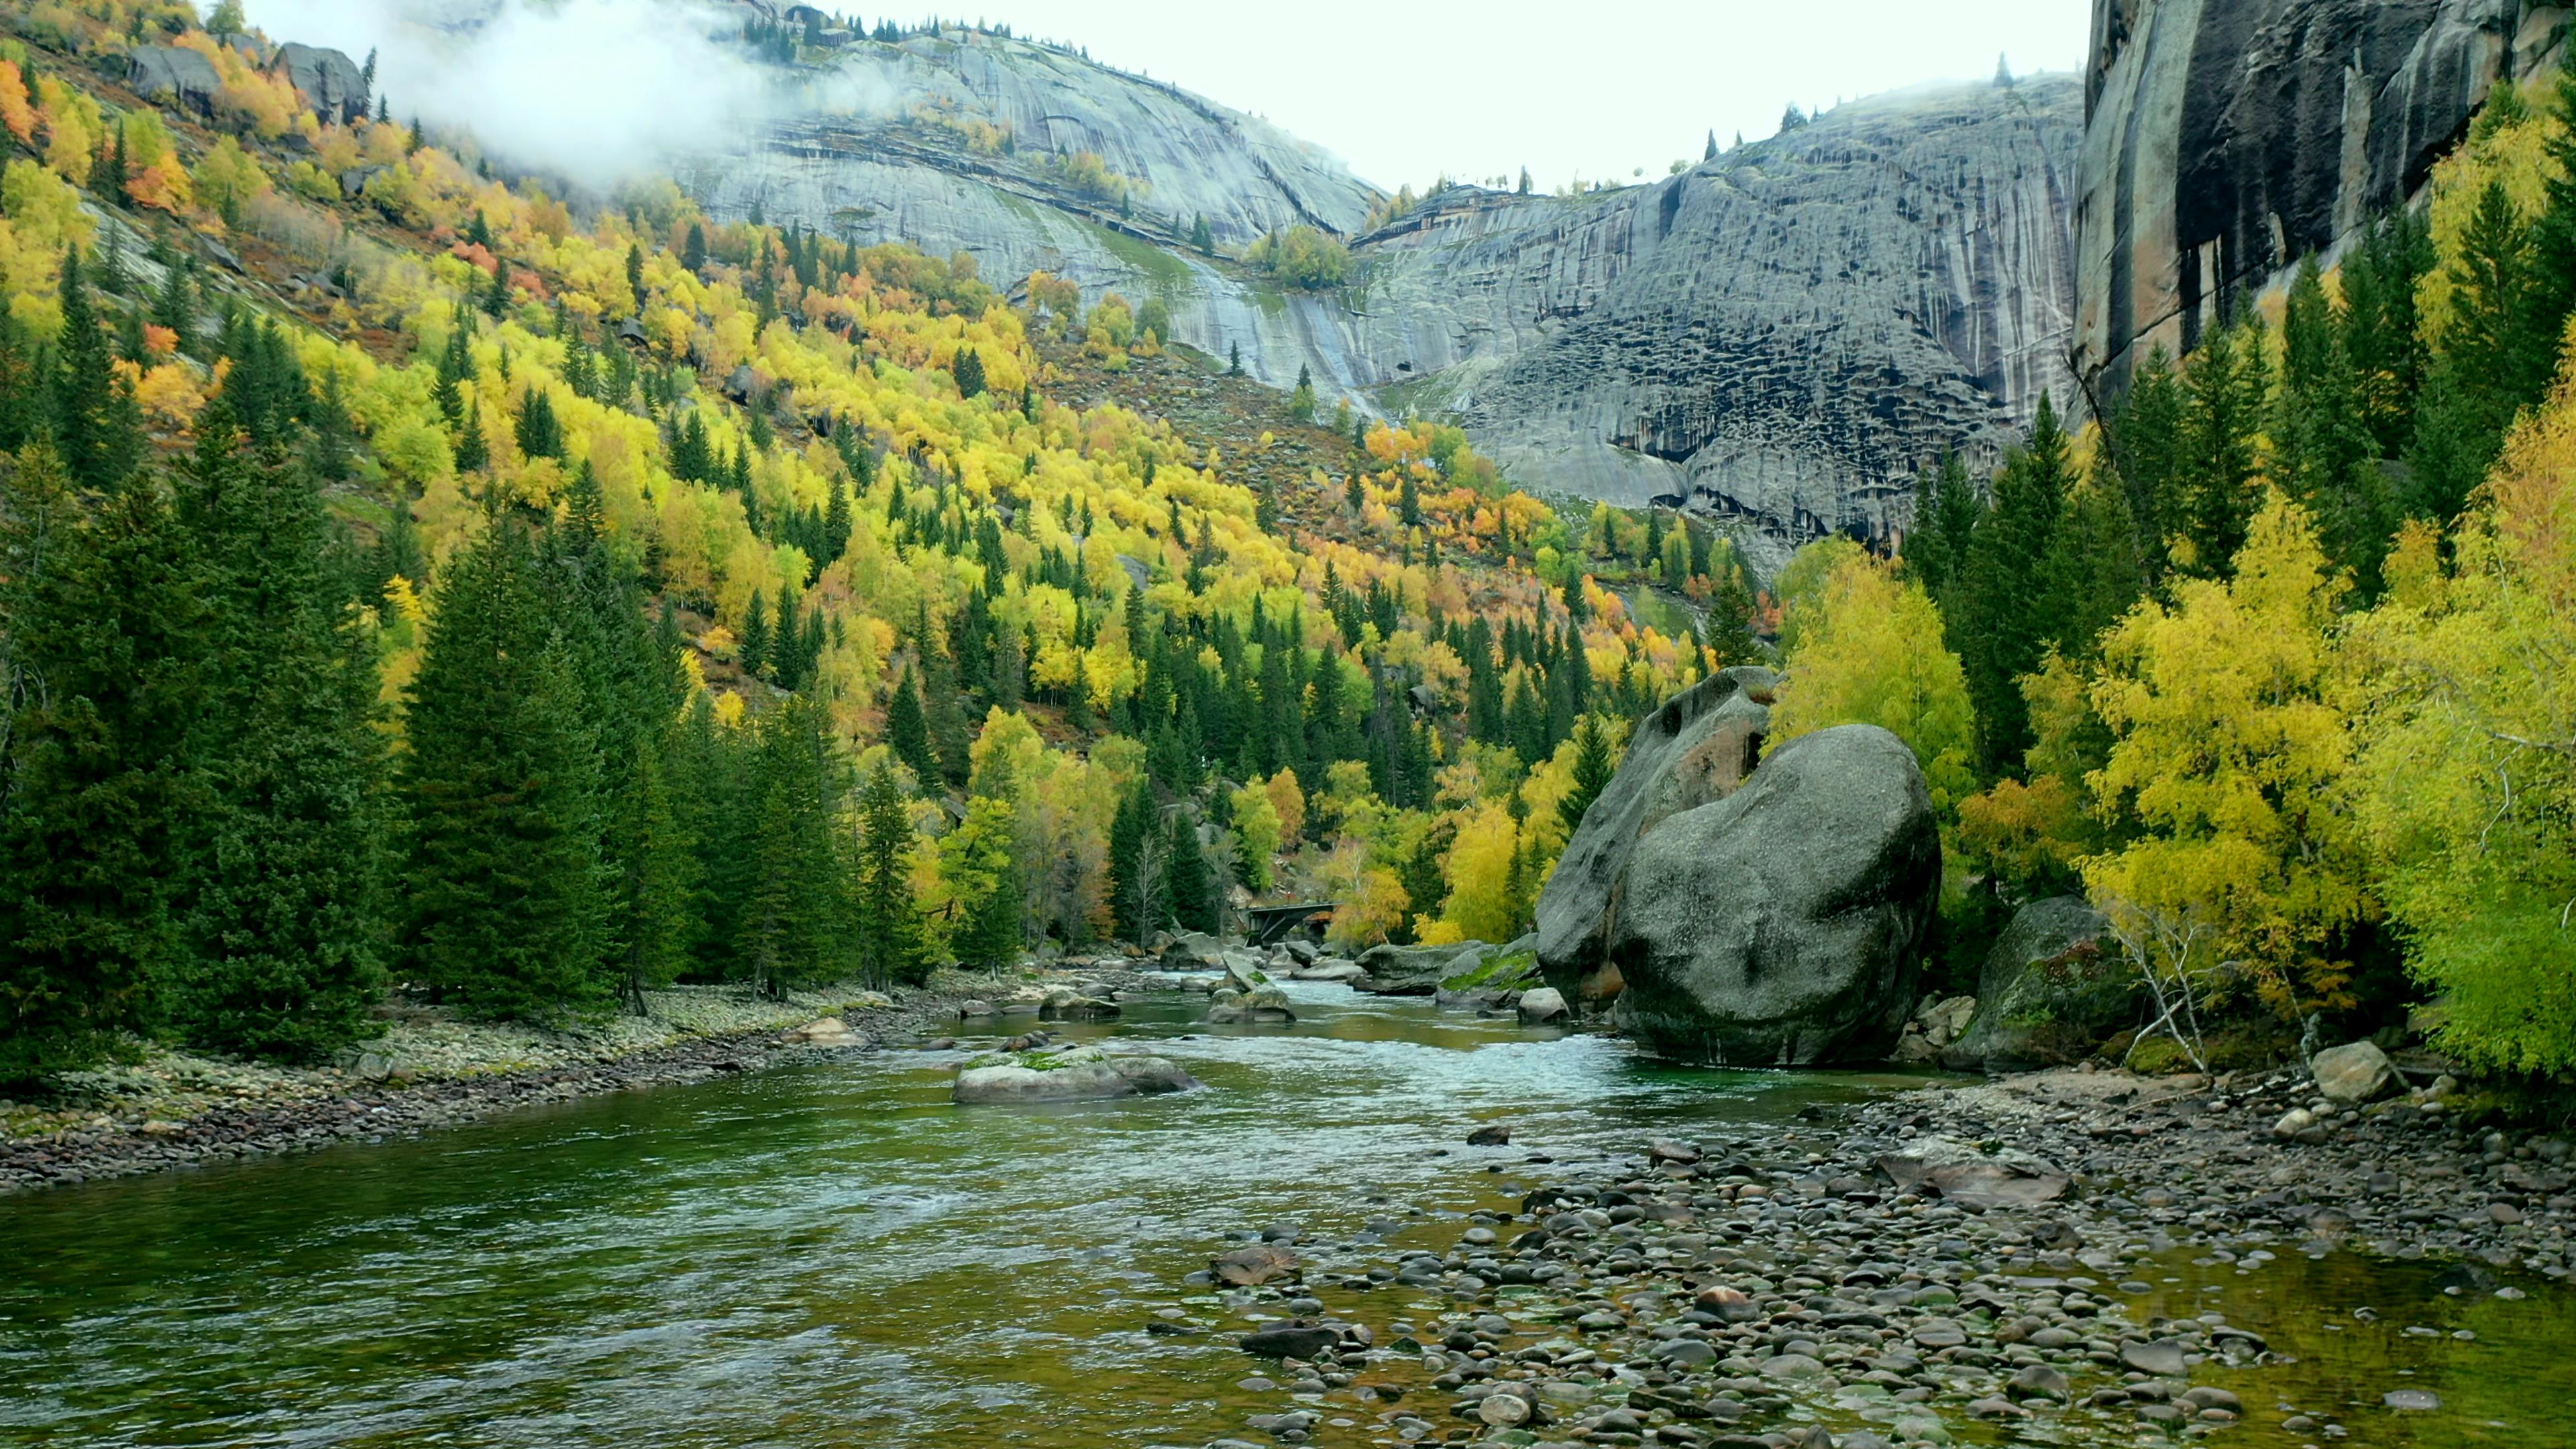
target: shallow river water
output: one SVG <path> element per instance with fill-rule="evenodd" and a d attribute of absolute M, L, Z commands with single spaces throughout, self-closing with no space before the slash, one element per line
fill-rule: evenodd
<path fill-rule="evenodd" d="M 1202 1444 L 1286 1403 L 1238 1384 L 1257 1369 L 1225 1333 L 1166 1339 L 1143 1330 L 1162 1307 L 1225 1322 L 1223 1308 L 1179 1280 L 1235 1232 L 1284 1222 L 1345 1235 L 1370 1218 L 1403 1218 L 1396 1244 L 1447 1249 L 1471 1207 L 1500 1205 L 1562 1161 L 1637 1149 L 1650 1135 L 1753 1134 L 1802 1108 L 1913 1085 L 1908 1077 L 1711 1072 L 1659 1067 L 1606 1038 L 1539 1032 L 1330 987 L 1298 986 L 1295 1027 L 1200 1028 L 1191 1017 L 1204 998 L 1158 997 L 1115 1026 L 1066 1034 L 1151 1039 L 1212 1089 L 1182 1097 L 1038 1109 L 956 1108 L 946 1100 L 957 1054 L 896 1052 L 530 1110 L 420 1139 L 0 1199 L 0 1444 L 654 1446 L 1126 1446 Z M 2343 1418 L 2354 1444 L 2576 1446 L 2576 1302 L 2538 1283 L 2523 1301 L 2441 1295 L 2428 1268 L 2340 1255 L 2313 1262 L 2287 1252 L 2253 1270 L 2176 1254 L 2142 1312 L 2224 1311 L 2300 1361 L 2221 1377 L 2250 1411 L 2218 1444 L 2284 1446 L 2275 1402 Z M 1379 1330 L 1409 1309 L 1398 1291 L 1323 1297 Z M 2442 1411 L 2402 1417 L 2374 1407 L 2396 1386 L 2437 1390 Z M 1369 1443 L 1364 1416 L 1317 1430 L 1318 1445 Z M 1465 1148 L 1468 1129 L 1508 1121 L 1510 1148 Z"/>

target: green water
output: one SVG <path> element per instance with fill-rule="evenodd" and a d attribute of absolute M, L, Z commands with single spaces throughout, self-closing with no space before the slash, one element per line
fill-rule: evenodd
<path fill-rule="evenodd" d="M 1650 1065 L 1612 1040 L 1538 1032 L 1323 987 L 1298 987 L 1296 1027 L 1197 1029 L 1182 997 L 1134 1008 L 1120 1026 L 1068 1034 L 1152 1039 L 1213 1089 L 1183 1097 L 1043 1109 L 955 1108 L 946 1101 L 955 1053 L 857 1058 L 523 1112 L 422 1139 L 0 1199 L 0 1445 L 1031 1446 L 1053 1449 L 1202 1443 L 1286 1402 L 1238 1384 L 1256 1369 L 1225 1333 L 1170 1339 L 1143 1331 L 1161 1307 L 1225 1316 L 1179 1280 L 1230 1232 L 1283 1222 L 1340 1235 L 1373 1218 L 1404 1218 L 1395 1243 L 1444 1249 L 1463 1226 L 1456 1216 L 1548 1171 L 1523 1159 L 1633 1149 L 1649 1135 L 1750 1128 L 1908 1080 L 1685 1071 Z M 2419 1268 L 2291 1259 L 2248 1273 L 2177 1257 L 2157 1300 L 2166 1312 L 2213 1301 L 2303 1362 L 2228 1378 L 2259 1417 L 2277 1400 L 2347 1418 L 2361 1444 L 2576 1444 L 2559 1406 L 2576 1403 L 2576 1316 L 2555 1288 L 2518 1303 L 2442 1299 Z M 2344 1405 L 2403 1385 L 2437 1389 L 2446 1409 L 2408 1419 Z M 1407 1313 L 1399 1294 L 1325 1296 L 1376 1325 Z M 1511 1148 L 1464 1148 L 1469 1128 L 1498 1119 L 1515 1129 Z M 1368 1443 L 1369 1416 L 1318 1429 L 1318 1444 Z M 2408 1325 L 2474 1329 L 2475 1342 L 2405 1335 Z M 2223 1443 L 2297 1443 L 2249 1423 Z"/>

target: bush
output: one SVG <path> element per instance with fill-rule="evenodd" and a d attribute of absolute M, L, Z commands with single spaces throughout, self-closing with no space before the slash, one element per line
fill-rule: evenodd
<path fill-rule="evenodd" d="M 1263 237 L 1245 252 L 1243 261 L 1290 287 L 1306 290 L 1323 290 L 1343 285 L 1350 279 L 1351 257 L 1347 246 L 1310 225 L 1301 225 Z"/>

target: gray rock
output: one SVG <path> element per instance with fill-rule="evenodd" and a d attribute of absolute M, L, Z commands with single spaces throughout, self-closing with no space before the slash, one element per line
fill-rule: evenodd
<path fill-rule="evenodd" d="M 1201 932 L 1187 932 L 1172 940 L 1160 953 L 1162 964 L 1168 969 L 1216 969 L 1226 966 L 1224 945 L 1216 938 Z"/>
<path fill-rule="evenodd" d="M 1878 1059 L 1892 1046 L 1915 992 L 1922 947 L 1939 891 L 1942 853 L 1926 784 L 1909 748 L 1876 726 L 1842 726 L 1802 737 L 1772 754 L 1744 787 L 1722 800 L 1682 811 L 1654 826 L 1637 843 L 1615 897 L 1604 956 L 1623 976 L 1613 1020 L 1649 1049 L 1668 1058 L 1734 1065 L 1796 1066 Z"/>
<path fill-rule="evenodd" d="M 1114 1056 L 1095 1046 L 1054 1053 L 1037 1053 L 1014 1058 L 982 1057 L 962 1067 L 953 1090 L 953 1100 L 960 1104 L 1027 1103 L 1110 1099 L 1141 1095 L 1154 1095 L 1195 1089 L 1202 1085 L 1170 1060 L 1148 1056 Z"/>
<path fill-rule="evenodd" d="M 1211 1259 L 1209 1273 L 1216 1281 L 1235 1287 L 1254 1287 L 1298 1275 L 1302 1265 L 1300 1257 L 1293 1249 L 1281 1243 L 1266 1242 L 1219 1255 Z"/>
<path fill-rule="evenodd" d="M 1366 977 L 1352 982 L 1354 989 L 1372 994 L 1404 996 L 1434 995 L 1442 981 L 1480 963 L 1483 953 L 1495 949 L 1486 943 L 1473 942 L 1423 946 L 1380 945 L 1363 953 L 1357 960 Z"/>
<path fill-rule="evenodd" d="M 1572 1002 L 1604 1003 L 1618 996 L 1624 982 L 1607 949 L 1623 903 L 1627 866 L 1640 838 L 1669 817 L 1728 797 L 1755 768 L 1767 723 L 1767 702 L 1777 677 L 1768 670 L 1739 667 L 1711 676 L 1667 702 L 1637 725 L 1618 770 L 1580 822 L 1535 905 L 1537 959 L 1549 982 Z"/>
<path fill-rule="evenodd" d="M 1939 1054 L 1942 1063 L 1954 1070 L 2021 1071 L 2082 1060 L 2120 1027 L 2134 1024 L 2139 991 L 2135 977 L 2107 940 L 2108 922 L 2081 896 L 2043 898 L 2020 907 L 1988 953 L 1979 985 L 1976 1013 L 1963 1034 Z"/>
<path fill-rule="evenodd" d="M 177 47 L 141 46 L 130 52 L 127 85 L 140 96 L 211 117 L 223 80 L 211 61 L 197 51 Z"/>
<path fill-rule="evenodd" d="M 1245 1352 L 1259 1357 L 1311 1359 L 1332 1348 L 1340 1341 L 1340 1332 L 1334 1328 L 1289 1326 L 1259 1330 L 1240 1339 L 1237 1345 Z"/>
<path fill-rule="evenodd" d="M 2417 1389 L 2401 1389 L 2384 1393 L 2382 1403 L 2390 1409 L 2406 1412 L 2426 1412 L 2440 1409 L 2442 1402 L 2438 1394 L 2432 1391 Z"/>
<path fill-rule="evenodd" d="M 1901 1190 L 1933 1189 L 1946 1201 L 1982 1208 L 2035 1206 L 2061 1196 L 2070 1184 L 2070 1176 L 2053 1165 L 2022 1152 L 2006 1150 L 1991 1155 L 1950 1138 L 1938 1135 L 1919 1138 L 1908 1144 L 1905 1152 L 1880 1155 L 1875 1164 Z"/>
<path fill-rule="evenodd" d="M 2402 1088 L 2403 1083 L 2393 1063 L 2374 1043 L 2364 1040 L 2318 1052 L 2310 1063 L 2321 1096 L 2344 1107 L 2369 1103 Z"/>
<path fill-rule="evenodd" d="M 360 66 L 338 50 L 290 42 L 279 47 L 271 68 L 287 77 L 306 106 L 325 119 L 347 125 L 363 117 L 368 102 L 367 89 Z"/>
<path fill-rule="evenodd" d="M 1041 1020 L 1058 1021 L 1101 1021 L 1119 1019 L 1123 1010 L 1114 1002 L 1094 997 L 1070 988 L 1057 988 L 1048 992 L 1040 1007 L 1039 1014 Z"/>
<path fill-rule="evenodd" d="M 1563 995 L 1553 987 L 1541 987 L 1522 993 L 1516 1005 L 1516 1013 L 1523 1024 L 1543 1024 L 1557 1021 L 1569 1016 L 1570 1009 Z"/>
<path fill-rule="evenodd" d="M 2122 1363 L 2139 1372 L 2159 1377 L 2179 1377 L 2187 1371 L 2183 1345 L 2171 1340 L 2132 1341 L 2121 1344 L 2119 1352 Z"/>
<path fill-rule="evenodd" d="M 2044 1398 L 2065 1402 L 2071 1397 L 2071 1387 L 2064 1374 L 2044 1364 L 2032 1364 L 2022 1368 L 2007 1384 L 2007 1394 L 2014 1398 Z"/>

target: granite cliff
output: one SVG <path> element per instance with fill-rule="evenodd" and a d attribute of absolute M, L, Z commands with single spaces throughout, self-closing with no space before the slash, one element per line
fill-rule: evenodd
<path fill-rule="evenodd" d="M 1455 415 L 1526 484 L 1633 505 L 1659 499 L 1738 519 L 1763 557 L 1831 528 L 1877 534 L 1903 522 L 1914 470 L 1946 447 L 1988 457 L 2031 415 L 2041 391 L 2071 392 L 2066 352 L 2076 294 L 2069 225 L 2082 93 L 2072 77 L 1930 88 L 1861 101 L 1662 181 L 1567 198 L 1450 187 L 1400 219 L 1370 229 L 1384 195 L 1274 126 L 1166 84 L 1102 67 L 1057 47 L 955 29 L 890 45 L 835 35 L 827 58 L 783 77 L 781 119 L 683 170 L 682 180 L 714 215 L 803 222 L 836 236 L 975 255 L 986 278 L 1006 284 L 1043 268 L 1100 292 L 1164 299 L 1180 341 L 1221 356 L 1238 347 L 1248 373 L 1283 388 L 1307 368 L 1322 391 L 1379 411 Z M 1326 293 L 1287 290 L 1228 258 L 1271 228 L 1311 224 L 1352 244 L 1355 284 Z M 1214 254 L 1186 245 L 1192 219 L 1206 216 Z M 1075 152 L 1099 156 L 1106 179 L 1064 165 Z"/>
<path fill-rule="evenodd" d="M 2556 65 L 2569 10 L 2514 0 L 2095 0 L 2076 233 L 2079 277 L 2078 364 L 2088 379 L 2116 389 L 2149 347 L 2188 352 L 2204 328 L 2308 254 L 2330 255 L 2367 221 L 2420 191 L 2435 160 L 2459 142 L 2495 82 Z"/>

